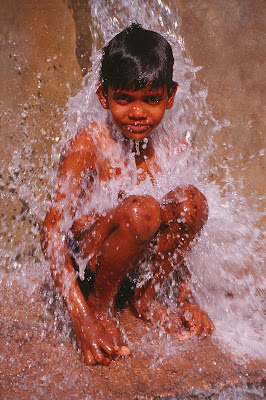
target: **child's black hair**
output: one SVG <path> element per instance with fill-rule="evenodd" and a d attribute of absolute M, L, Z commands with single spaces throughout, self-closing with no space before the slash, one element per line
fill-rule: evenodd
<path fill-rule="evenodd" d="M 171 46 L 166 39 L 159 34 L 153 31 L 143 29 L 139 24 L 134 23 L 115 36 L 103 50 L 102 63 L 100 73 L 100 79 L 107 94 L 108 86 L 115 90 L 138 90 L 143 88 L 149 83 L 151 83 L 151 90 L 155 90 L 166 85 L 169 95 L 176 84 L 172 81 L 173 71 L 173 66 L 174 60 Z"/>

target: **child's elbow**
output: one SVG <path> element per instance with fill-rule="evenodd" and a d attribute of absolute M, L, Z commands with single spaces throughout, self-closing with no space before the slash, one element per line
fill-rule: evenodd
<path fill-rule="evenodd" d="M 41 246 L 44 253 L 47 257 L 47 250 L 50 245 L 55 242 L 58 235 L 58 222 L 57 213 L 53 212 L 54 211 L 49 211 L 46 216 L 45 221 L 44 221 L 41 233 Z"/>

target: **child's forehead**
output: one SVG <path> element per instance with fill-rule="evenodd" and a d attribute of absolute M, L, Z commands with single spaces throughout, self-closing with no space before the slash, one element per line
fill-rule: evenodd
<path fill-rule="evenodd" d="M 116 88 L 116 89 L 111 86 L 107 87 L 112 91 L 118 93 L 159 93 L 163 94 L 167 89 L 166 90 L 166 85 L 155 87 L 153 86 L 152 82 L 149 82 L 147 85 L 141 88 L 137 88 L 134 84 L 129 83 L 129 85 L 124 86 L 126 87 Z"/>

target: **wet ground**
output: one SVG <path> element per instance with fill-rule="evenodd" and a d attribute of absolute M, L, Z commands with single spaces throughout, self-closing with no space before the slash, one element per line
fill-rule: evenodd
<path fill-rule="evenodd" d="M 167 348 L 167 355 L 161 353 L 165 346 L 160 346 L 161 339 L 158 333 L 132 316 L 129 309 L 119 316 L 120 322 L 128 334 L 128 339 L 134 348 L 132 356 L 113 363 L 108 367 L 87 367 L 80 360 L 70 338 L 65 341 L 60 333 L 60 326 L 54 327 L 54 314 L 45 311 L 44 302 L 41 295 L 41 283 L 36 279 L 26 288 L 18 283 L 9 284 L 6 272 L 1 287 L 0 357 L 0 399 L 120 399 L 239 398 L 262 399 L 266 363 L 257 359 L 240 361 L 221 351 L 217 342 L 212 338 L 183 345 L 173 342 Z M 27 140 L 40 136 L 43 129 L 49 134 L 47 139 L 35 143 L 34 154 L 49 153 L 51 145 L 56 139 L 61 125 L 61 112 L 70 94 L 74 95 L 80 87 L 89 44 L 86 34 L 89 18 L 85 1 L 41 0 L 0 0 L 1 53 L 0 64 L 1 80 L 0 84 L 1 132 L 0 150 L 4 168 L 4 185 L 11 190 L 8 180 L 7 166 L 15 149 Z M 225 157 L 230 160 L 235 175 L 244 173 L 244 187 L 247 194 L 261 195 L 264 191 L 262 157 L 250 160 L 250 154 L 257 154 L 263 147 L 264 112 L 263 105 L 265 89 L 263 82 L 265 62 L 262 33 L 264 29 L 264 0 L 233 0 L 225 3 L 217 0 L 172 0 L 171 4 L 177 9 L 182 21 L 181 30 L 187 49 L 196 64 L 204 67 L 197 75 L 197 79 L 209 88 L 208 102 L 217 120 L 229 120 L 231 124 L 221 130 L 215 156 L 217 164 Z M 18 226 L 15 235 L 7 228 L 23 210 L 23 205 L 17 198 L 3 195 L 1 201 L 3 239 L 12 252 L 25 238 L 25 230 L 32 222 L 27 220 L 23 226 Z M 34 244 L 29 243 L 28 256 L 37 258 L 38 250 L 34 252 Z M 232 146 L 225 154 L 222 144 L 226 138 Z M 141 341 L 143 336 L 149 338 L 150 342 L 148 346 Z M 19 274 L 13 271 L 17 281 L 23 281 Z M 217 179 L 223 178 L 217 170 Z M 36 232 L 36 244 L 40 238 Z M 41 167 L 36 162 L 36 170 Z M 243 169 L 248 161 L 248 168 Z M 8 264 L 1 267 L 8 269 Z M 34 277 L 34 270 L 29 273 Z"/>
<path fill-rule="evenodd" d="M 70 340 L 66 341 L 54 337 L 53 328 L 53 314 L 46 315 L 46 336 L 41 340 L 44 324 L 43 304 L 39 294 L 38 287 L 30 302 L 26 295 L 20 295 L 18 300 L 19 287 L 15 284 L 8 288 L 3 286 L 4 292 L 3 301 L 10 306 L 1 312 L 1 340 L 0 345 L 1 363 L 0 378 L 1 390 L 0 399 L 9 399 L 96 399 L 172 399 L 208 398 L 215 399 L 256 399 L 263 398 L 264 379 L 263 372 L 266 364 L 255 359 L 242 364 L 233 360 L 231 355 L 222 352 L 215 340 L 210 338 L 200 341 L 196 340 L 185 345 L 171 340 L 171 348 L 164 346 L 157 331 L 152 331 L 150 326 L 137 319 L 127 310 L 119 317 L 121 326 L 126 330 L 128 342 L 134 347 L 132 356 L 113 362 L 109 367 L 95 366 L 85 366 L 80 360 L 76 350 Z M 167 356 L 163 353 L 167 347 Z M 56 334 L 60 334 L 59 328 Z M 224 397 L 218 397 L 222 393 Z"/>

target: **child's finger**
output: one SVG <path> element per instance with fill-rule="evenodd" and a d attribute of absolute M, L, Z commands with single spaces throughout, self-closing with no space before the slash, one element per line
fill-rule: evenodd
<path fill-rule="evenodd" d="M 97 345 L 93 345 L 92 351 L 91 349 L 93 355 L 95 359 L 97 364 L 105 365 L 109 365 L 111 361 L 111 359 L 110 358 L 105 356 L 101 350 Z"/>
<path fill-rule="evenodd" d="M 82 357 L 84 361 L 87 365 L 91 365 L 96 364 L 95 360 L 90 350 L 86 350 L 82 352 Z"/>
<path fill-rule="evenodd" d="M 198 334 L 199 338 L 202 339 L 206 338 L 210 333 L 209 330 L 209 326 L 205 326 L 203 330 L 202 330 L 200 334 Z"/>
<path fill-rule="evenodd" d="M 212 320 L 210 320 L 211 324 L 211 331 L 212 333 L 215 328 L 213 323 Z"/>
<path fill-rule="evenodd" d="M 214 326 L 212 322 L 209 318 L 207 314 L 205 314 L 203 318 L 204 318 L 204 328 L 200 334 L 199 337 L 201 338 L 205 338 L 213 332 Z"/>
<path fill-rule="evenodd" d="M 204 322 L 204 314 L 201 313 L 203 312 L 198 311 L 194 312 L 190 321 L 189 322 L 189 327 L 191 332 L 195 335 L 200 336 L 205 327 Z"/>
<path fill-rule="evenodd" d="M 191 329 L 194 325 L 193 317 L 192 313 L 188 310 L 186 310 L 180 314 L 182 315 L 180 316 L 183 324 L 186 328 Z"/>
<path fill-rule="evenodd" d="M 196 309 L 191 307 L 191 309 L 186 309 L 182 316 L 182 321 L 184 325 L 185 326 L 194 334 L 198 335 L 202 330 L 203 328 L 203 321 L 201 313 Z"/>
<path fill-rule="evenodd" d="M 119 348 L 118 351 L 119 356 L 127 356 L 131 354 L 131 349 L 130 351 L 129 347 L 125 346 L 123 346 Z"/>
<path fill-rule="evenodd" d="M 100 343 L 101 347 L 107 354 L 111 356 L 112 354 L 116 353 L 114 346 L 110 345 L 107 341 L 105 341 L 102 339 L 100 339 Z"/>
<path fill-rule="evenodd" d="M 178 334 L 175 336 L 179 339 L 177 340 L 184 341 L 190 339 L 192 335 L 191 332 L 184 329 L 185 330 L 183 330 Z"/>

